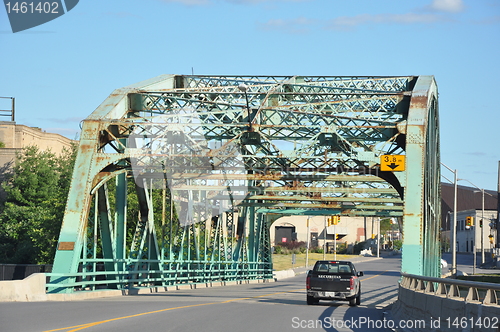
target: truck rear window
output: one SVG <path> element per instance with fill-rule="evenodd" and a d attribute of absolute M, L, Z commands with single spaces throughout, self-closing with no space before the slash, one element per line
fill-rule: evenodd
<path fill-rule="evenodd" d="M 318 272 L 329 273 L 339 273 L 352 274 L 352 271 L 350 265 L 346 264 L 332 263 L 320 263 L 315 265 L 314 270 L 314 271 Z"/>

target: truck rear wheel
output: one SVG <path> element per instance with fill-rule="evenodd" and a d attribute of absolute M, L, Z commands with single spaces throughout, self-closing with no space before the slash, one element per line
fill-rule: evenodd
<path fill-rule="evenodd" d="M 359 290 L 357 295 L 351 298 L 349 298 L 349 305 L 352 306 L 360 305 L 361 290 Z"/>
<path fill-rule="evenodd" d="M 307 296 L 307 304 L 310 305 L 316 304 L 320 301 L 316 299 L 312 296 Z"/>

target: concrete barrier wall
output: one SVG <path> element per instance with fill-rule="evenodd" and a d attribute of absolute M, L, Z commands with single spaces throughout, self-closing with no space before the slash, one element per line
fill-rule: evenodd
<path fill-rule="evenodd" d="M 274 271 L 273 272 L 273 276 L 275 280 L 279 280 L 288 278 L 293 277 L 296 275 L 293 269 L 288 269 L 290 270 Z"/>
<path fill-rule="evenodd" d="M 182 284 L 171 286 L 160 286 L 149 288 L 136 288 L 121 290 L 110 290 L 80 291 L 71 293 L 51 294 L 46 294 L 46 275 L 43 273 L 35 273 L 23 280 L 5 281 L 0 281 L 0 302 L 18 302 L 41 301 L 65 301 L 82 300 L 96 298 L 157 293 L 189 289 L 247 284 L 266 283 L 276 281 L 273 279 L 266 279 L 234 281 L 215 281 L 210 283 L 194 284 Z M 296 275 L 292 269 L 288 271 L 278 271 L 279 279 Z"/>
<path fill-rule="evenodd" d="M 399 286 L 399 291 L 398 300 L 393 306 L 391 312 L 396 321 L 402 320 L 414 322 L 418 320 L 425 321 L 425 328 L 401 329 L 401 331 L 469 331 L 473 332 L 496 331 L 500 331 L 500 329 L 487 329 L 483 326 L 479 326 L 478 322 L 496 322 L 500 316 L 500 306 L 490 305 L 485 305 L 476 301 L 467 302 L 462 299 L 449 298 L 444 296 L 439 296 L 412 290 Z M 468 324 L 464 329 L 461 324 L 458 329 L 454 322 L 462 324 Z M 472 327 L 470 322 L 474 322 Z"/>
<path fill-rule="evenodd" d="M 0 301 L 4 302 L 19 301 L 46 301 L 47 297 L 45 291 L 46 277 L 44 273 L 35 273 L 22 280 L 0 281 Z"/>

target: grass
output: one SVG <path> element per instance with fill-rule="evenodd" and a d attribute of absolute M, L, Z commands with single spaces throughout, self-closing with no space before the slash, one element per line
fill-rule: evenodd
<path fill-rule="evenodd" d="M 301 254 L 296 254 L 296 263 L 292 265 L 292 254 L 285 255 L 281 254 L 273 254 L 272 258 L 273 260 L 273 269 L 277 271 L 300 267 L 305 267 L 306 255 L 305 253 Z M 308 261 L 308 265 L 311 266 L 318 260 L 323 260 L 323 253 L 309 253 Z M 358 257 L 358 255 L 345 255 L 337 254 L 337 260 L 349 260 L 350 257 Z M 335 255 L 331 254 L 326 254 L 325 257 L 327 259 L 333 259 Z"/>

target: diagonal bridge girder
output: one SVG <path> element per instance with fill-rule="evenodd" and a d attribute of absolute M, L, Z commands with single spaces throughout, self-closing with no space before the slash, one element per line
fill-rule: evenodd
<path fill-rule="evenodd" d="M 113 92 L 83 123 L 79 149 L 49 289 L 53 292 L 94 289 L 100 285 L 113 288 L 146 287 L 189 283 L 272 278 L 269 226 L 281 215 L 326 215 L 402 217 L 404 227 L 403 272 L 436 276 L 439 262 L 439 133 L 437 117 L 437 89 L 432 76 L 384 77 L 225 76 L 194 76 L 164 75 Z M 406 155 L 406 171 L 392 172 L 379 170 L 381 155 Z"/>

